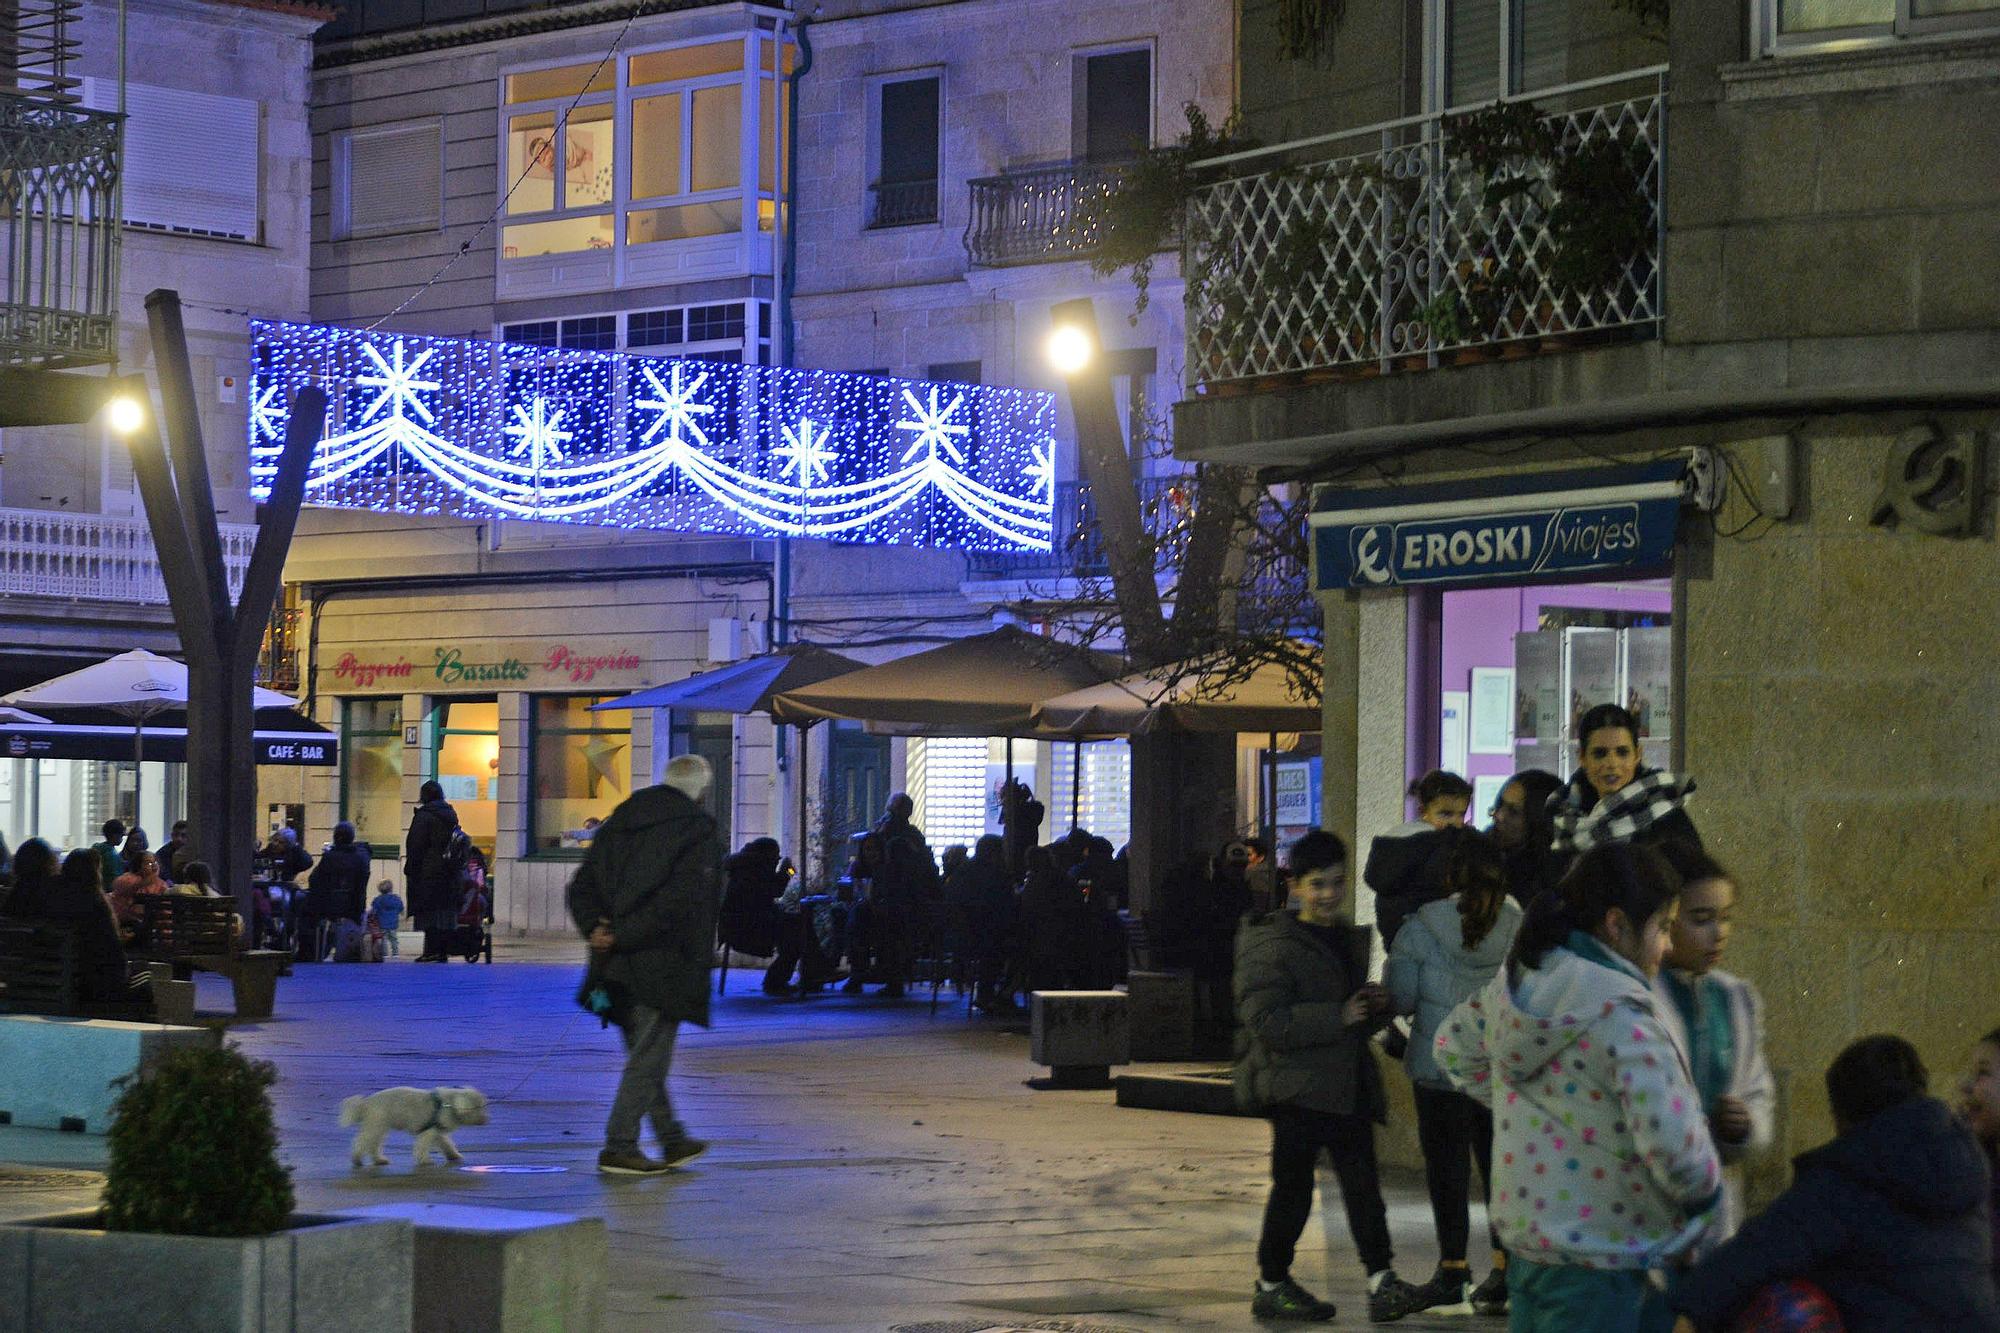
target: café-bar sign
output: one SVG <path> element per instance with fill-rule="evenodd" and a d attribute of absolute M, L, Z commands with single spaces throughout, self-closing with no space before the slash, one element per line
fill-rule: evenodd
<path fill-rule="evenodd" d="M 321 660 L 321 690 L 330 694 L 486 692 L 545 689 L 618 690 L 650 683 L 642 679 L 646 659 L 637 646 L 617 641 L 580 640 L 567 641 L 504 640 L 385 644 L 336 649 Z"/>
<path fill-rule="evenodd" d="M 1315 588 L 1319 590 L 1498 583 L 1575 578 L 1616 571 L 1662 570 L 1672 559 L 1683 504 L 1703 498 L 1705 456 L 1687 455 L 1641 465 L 1383 489 L 1316 492 L 1312 517 Z"/>

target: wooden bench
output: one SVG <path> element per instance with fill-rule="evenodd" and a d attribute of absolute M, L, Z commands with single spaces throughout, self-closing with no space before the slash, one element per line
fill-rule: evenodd
<path fill-rule="evenodd" d="M 236 1015 L 244 1019 L 260 1019 L 272 1016 L 277 977 L 287 969 L 291 957 L 286 951 L 245 949 L 234 930 L 234 902 L 228 899 L 178 894 L 145 895 L 137 900 L 144 917 L 139 939 L 128 951 L 133 957 L 169 965 L 177 977 L 194 968 L 230 977 Z"/>
<path fill-rule="evenodd" d="M 0 1012 L 67 1017 L 104 1018 L 184 1024 L 193 1021 L 192 984 L 173 981 L 170 967 L 154 964 L 151 997 L 94 1002 L 84 998 L 79 933 L 74 923 L 42 920 L 0 920 Z"/>

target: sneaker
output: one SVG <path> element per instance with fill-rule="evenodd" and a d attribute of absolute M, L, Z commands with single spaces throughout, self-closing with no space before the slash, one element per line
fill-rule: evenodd
<path fill-rule="evenodd" d="M 615 1150 L 607 1148 L 599 1152 L 598 1169 L 603 1174 L 634 1175 L 655 1175 L 668 1170 L 671 1163 L 658 1161 L 637 1150 Z"/>
<path fill-rule="evenodd" d="M 841 988 L 842 994 L 857 995 L 863 993 L 863 984 L 858 976 L 850 976 Z"/>
<path fill-rule="evenodd" d="M 1509 1308 L 1507 1275 L 1504 1269 L 1494 1269 L 1471 1293 L 1470 1299 L 1475 1313 L 1482 1316 L 1504 1316 L 1508 1314 Z"/>
<path fill-rule="evenodd" d="M 679 1166 L 705 1153 L 710 1145 L 705 1141 L 685 1136 L 662 1148 L 663 1161 L 660 1170 Z"/>
<path fill-rule="evenodd" d="M 1419 1289 L 1403 1280 L 1391 1270 L 1381 1274 L 1379 1281 L 1373 1282 L 1368 1299 L 1368 1320 L 1374 1323 L 1393 1322 L 1427 1307 Z"/>
<path fill-rule="evenodd" d="M 1288 1277 L 1273 1288 L 1258 1287 L 1253 1297 L 1252 1316 L 1257 1319 L 1313 1322 L 1329 1322 L 1335 1318 L 1337 1311 L 1332 1303 L 1320 1300 Z"/>
<path fill-rule="evenodd" d="M 1454 1316 L 1471 1316 L 1475 1311 L 1471 1299 L 1472 1286 L 1467 1268 L 1450 1269 L 1440 1266 L 1428 1281 L 1414 1289 L 1423 1302 L 1419 1308 L 1433 1315 Z"/>

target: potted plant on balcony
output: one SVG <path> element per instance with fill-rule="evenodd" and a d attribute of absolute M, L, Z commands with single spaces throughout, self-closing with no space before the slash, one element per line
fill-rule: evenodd
<path fill-rule="evenodd" d="M 30 1295 L 22 1326 L 53 1333 L 122 1327 L 230 1329 L 410 1330 L 412 1318 L 412 1234 L 409 1222 L 295 1213 L 290 1171 L 280 1163 L 268 1090 L 276 1071 L 232 1048 L 181 1048 L 127 1086 L 115 1107 L 102 1208 L 0 1227 L 0 1256 L 23 1271 L 0 1273 L 0 1286 Z"/>

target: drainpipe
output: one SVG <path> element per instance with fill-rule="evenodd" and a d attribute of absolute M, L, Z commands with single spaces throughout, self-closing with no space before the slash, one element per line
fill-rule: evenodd
<path fill-rule="evenodd" d="M 814 63 L 808 32 L 810 16 L 799 16 L 793 28 L 800 54 L 787 80 L 785 159 L 777 217 L 783 232 L 781 268 L 774 322 L 774 346 L 779 364 L 790 368 L 796 363 L 791 310 L 797 275 L 796 210 L 798 164 L 799 85 Z M 809 873 L 805 821 L 807 775 L 805 771 L 805 731 L 801 729 L 797 763 L 792 763 L 784 727 L 774 726 L 774 759 L 780 771 L 789 771 L 798 796 L 799 825 L 793 832 L 795 863 L 801 877 Z M 779 537 L 772 584 L 771 634 L 773 648 L 790 643 L 789 612 L 792 560 L 792 539 Z M 779 21 L 778 38 L 785 36 L 785 20 Z"/>

